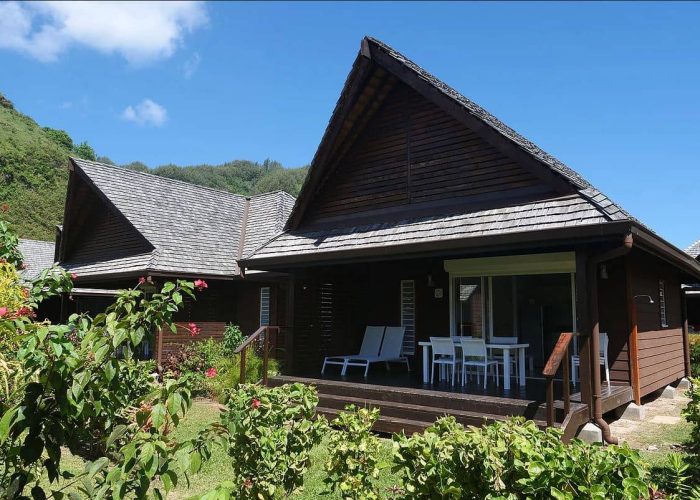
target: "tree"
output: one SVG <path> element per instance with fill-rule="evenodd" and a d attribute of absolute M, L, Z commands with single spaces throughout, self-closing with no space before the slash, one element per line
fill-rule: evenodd
<path fill-rule="evenodd" d="M 73 153 L 79 158 L 94 161 L 96 160 L 96 154 L 94 150 L 87 142 L 88 141 L 84 141 L 73 148 Z"/>
<path fill-rule="evenodd" d="M 72 151 L 75 147 L 72 139 L 66 131 L 58 129 L 54 129 L 49 127 L 42 127 L 47 136 L 54 142 L 70 151 Z"/>
<path fill-rule="evenodd" d="M 98 156 L 96 160 L 98 162 L 110 165 L 116 165 L 114 161 L 112 161 L 109 157 L 105 156 Z"/>
<path fill-rule="evenodd" d="M 121 166 L 126 169 L 141 172 L 149 172 L 150 169 L 149 169 L 147 165 L 142 162 L 138 161 L 134 161 L 132 162 Z"/>

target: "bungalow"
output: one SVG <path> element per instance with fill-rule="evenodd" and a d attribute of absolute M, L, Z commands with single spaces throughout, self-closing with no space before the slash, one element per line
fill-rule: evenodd
<path fill-rule="evenodd" d="M 700 332 L 700 285 L 696 283 L 695 284 L 684 287 L 685 297 L 685 301 L 689 326 L 690 331 L 696 333 Z M 689 255 L 696 260 L 700 260 L 700 239 L 688 247 L 685 251 Z"/>
<path fill-rule="evenodd" d="M 366 37 L 361 46 L 284 231 L 240 261 L 248 274 L 252 269 L 290 275 L 285 346 L 287 374 L 270 379 L 271 385 L 298 380 L 317 384 L 320 394 L 320 411 L 333 415 L 347 403 L 378 405 L 383 411 L 378 430 L 420 429 L 445 412 L 468 424 L 517 414 L 561 427 L 569 439 L 585 422 L 595 422 L 608 442 L 615 441 L 602 415 L 654 392 L 688 375 L 687 319 L 683 316 L 681 284 L 700 279 L 700 264 L 653 232 L 574 171 L 467 98 L 379 40 Z M 498 364 L 500 376 L 482 384 L 468 378 L 453 383 L 431 360 L 439 345 L 449 353 L 437 360 L 471 377 L 473 372 L 459 350 L 474 344 L 488 349 L 487 359 Z M 385 360 L 383 346 L 396 342 L 387 326 L 402 327 L 401 348 L 394 357 L 409 358 L 410 370 L 398 365 L 389 372 L 382 363 L 372 365 L 367 373 L 348 361 L 321 370 L 325 357 L 352 355 L 366 350 L 376 332 L 373 360 Z M 578 376 L 569 384 L 568 363 Z"/>
<path fill-rule="evenodd" d="M 20 276 L 24 282 L 30 282 L 37 278 L 43 271 L 52 267 L 55 262 L 55 242 L 27 239 L 20 239 L 19 244 L 19 249 L 22 254 L 24 267 L 20 272 Z M 35 312 L 38 320 L 50 319 L 52 321 L 58 320 L 60 316 L 60 301 L 56 298 L 51 298 L 41 303 Z"/>
<path fill-rule="evenodd" d="M 117 289 L 135 286 L 141 276 L 147 279 L 146 288 L 153 290 L 167 280 L 204 278 L 209 286 L 196 302 L 189 302 L 175 318 L 183 330 L 188 322 L 194 322 L 202 329 L 198 338 L 221 337 L 227 323 L 238 324 L 246 335 L 267 324 L 284 324 L 284 317 L 278 313 L 280 304 L 285 304 L 285 284 L 278 273 L 264 272 L 243 273 L 236 260 L 246 256 L 282 229 L 295 199 L 285 192 L 271 192 L 248 197 L 95 162 L 71 158 L 67 197 L 63 224 L 58 236 L 57 257 L 62 267 L 78 275 L 72 299 L 63 301 L 63 316 L 76 312 L 99 312 L 112 302 Z M 189 335 L 159 332 L 155 348 L 158 359 L 190 340 Z"/>

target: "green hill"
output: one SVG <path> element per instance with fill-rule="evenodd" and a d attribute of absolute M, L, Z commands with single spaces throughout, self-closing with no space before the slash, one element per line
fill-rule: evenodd
<path fill-rule="evenodd" d="M 0 93 L 0 179 L 4 180 L 0 186 L 0 204 L 9 206 L 9 211 L 4 215 L 13 225 L 21 237 L 48 240 L 53 240 L 55 236 L 55 225 L 62 222 L 65 199 L 68 157 L 73 156 L 95 160 L 96 154 L 86 142 L 76 145 L 65 131 L 40 126 L 31 118 L 15 110 L 11 102 Z M 260 163 L 244 160 L 235 160 L 219 165 L 201 165 L 181 167 L 176 165 L 164 165 L 152 169 L 140 162 L 132 162 L 124 167 L 241 194 L 249 194 L 277 190 L 284 190 L 296 196 L 306 175 L 307 167 L 285 169 L 280 163 L 270 160 Z M 106 157 L 97 157 L 98 162 L 114 163 Z"/>

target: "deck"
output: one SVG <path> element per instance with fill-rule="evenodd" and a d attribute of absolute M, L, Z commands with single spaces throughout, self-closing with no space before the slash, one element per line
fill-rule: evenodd
<path fill-rule="evenodd" d="M 521 416 L 534 421 L 543 429 L 546 425 L 545 383 L 543 379 L 528 379 L 525 388 L 515 387 L 508 392 L 490 383 L 485 389 L 475 383 L 462 388 L 443 383 L 431 385 L 422 383 L 411 374 L 389 372 L 365 378 L 358 376 L 328 376 L 320 377 L 277 376 L 270 379 L 269 385 L 274 386 L 295 382 L 316 385 L 319 395 L 318 412 L 332 418 L 349 404 L 380 408 L 381 416 L 375 427 L 375 431 L 389 433 L 403 431 L 407 433 L 420 432 L 444 415 L 452 415 L 463 425 L 480 425 L 514 416 Z M 555 425 L 564 431 L 565 439 L 573 437 L 580 426 L 588 420 L 588 409 L 580 400 L 580 393 L 573 393 L 571 400 L 571 412 L 565 416 L 562 401 L 555 402 Z M 608 388 L 604 384 L 602 398 L 604 413 L 632 401 L 631 387 L 614 385 Z M 561 383 L 555 386 L 555 394 L 561 394 Z"/>

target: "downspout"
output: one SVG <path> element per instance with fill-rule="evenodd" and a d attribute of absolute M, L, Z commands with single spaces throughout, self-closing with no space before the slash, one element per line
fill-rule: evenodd
<path fill-rule="evenodd" d="M 600 354 L 600 339 L 598 293 L 598 266 L 603 262 L 626 255 L 631 251 L 633 244 L 633 238 L 631 233 L 625 236 L 622 246 L 613 249 L 598 255 L 591 257 L 588 267 L 588 279 L 591 294 L 590 307 L 592 326 L 590 342 L 590 357 L 592 381 L 593 421 L 601 430 L 604 441 L 609 444 L 618 444 L 618 439 L 612 435 L 611 430 L 607 422 L 603 419 L 601 393 Z"/>

